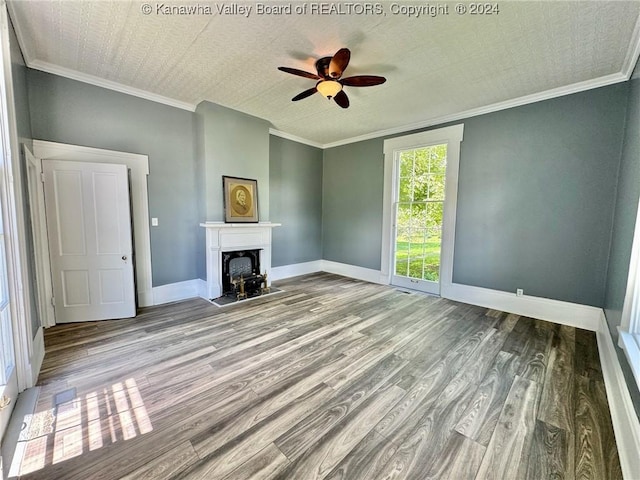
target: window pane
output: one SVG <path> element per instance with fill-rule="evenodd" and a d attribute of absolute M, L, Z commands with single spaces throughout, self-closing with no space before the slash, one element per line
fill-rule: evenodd
<path fill-rule="evenodd" d="M 400 152 L 397 184 L 398 188 L 396 226 L 395 275 L 431 281 L 439 281 L 441 245 L 441 231 L 443 219 L 443 210 L 447 144 L 442 144 Z"/>
<path fill-rule="evenodd" d="M 429 175 L 423 175 L 418 177 L 414 177 L 413 185 L 413 195 L 412 200 L 418 202 L 422 202 L 428 200 L 429 184 Z"/>
<path fill-rule="evenodd" d="M 413 203 L 411 209 L 411 228 L 424 228 L 426 219 L 426 208 L 428 206 L 424 203 Z"/>
<path fill-rule="evenodd" d="M 401 178 L 399 184 L 398 198 L 400 202 L 407 202 L 412 201 L 413 193 L 413 180 L 412 176 L 407 178 Z"/>
<path fill-rule="evenodd" d="M 424 279 L 438 282 L 439 278 L 441 244 L 441 228 L 430 228 L 427 233 L 425 256 L 425 264 Z"/>
<path fill-rule="evenodd" d="M 428 149 L 426 148 L 414 150 L 415 157 L 414 162 L 414 169 L 413 176 L 421 176 L 426 175 L 429 171 L 429 165 L 430 161 Z"/>
<path fill-rule="evenodd" d="M 426 218 L 425 225 L 430 228 L 441 227 L 443 219 L 443 202 L 431 202 L 427 204 L 426 213 Z"/>
<path fill-rule="evenodd" d="M 403 229 L 398 229 L 396 236 L 396 248 L 395 261 L 396 265 L 395 270 L 395 274 L 405 276 L 408 274 L 408 266 L 409 246 L 407 230 Z"/>
<path fill-rule="evenodd" d="M 398 257 L 396 260 L 396 267 L 395 274 L 401 276 L 408 276 L 408 261 L 406 257 Z"/>
<path fill-rule="evenodd" d="M 445 184 L 445 179 L 444 175 L 431 174 L 427 179 L 429 192 L 428 196 L 430 200 L 444 200 Z"/>
<path fill-rule="evenodd" d="M 399 161 L 400 170 L 399 168 L 401 178 L 411 177 L 413 170 L 413 151 L 408 151 L 406 152 L 401 152 L 400 157 L 400 163 Z"/>
<path fill-rule="evenodd" d="M 440 174 L 444 175 L 446 170 L 446 158 L 447 144 L 434 146 L 430 148 L 430 153 L 429 157 L 430 161 L 430 173 Z"/>
<path fill-rule="evenodd" d="M 396 224 L 398 229 L 406 229 L 410 227 L 411 223 L 411 203 L 399 203 L 397 206 Z"/>

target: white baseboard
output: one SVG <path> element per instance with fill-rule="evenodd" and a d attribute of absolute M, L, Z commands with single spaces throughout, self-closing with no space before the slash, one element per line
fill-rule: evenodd
<path fill-rule="evenodd" d="M 206 290 L 205 286 L 203 290 L 201 279 L 195 279 L 164 285 L 157 287 L 153 287 L 153 305 L 157 305 L 191 298 L 198 297 Z"/>
<path fill-rule="evenodd" d="M 600 359 L 616 442 L 624 478 L 630 480 L 639 478 L 640 466 L 640 422 L 634 408 L 631 398 L 608 327 L 604 312 L 602 312 L 599 319 L 599 327 L 596 332 Z"/>
<path fill-rule="evenodd" d="M 143 291 L 138 291 L 137 295 L 138 305 L 140 307 L 145 307 L 154 305 L 154 300 L 153 289 L 149 290 Z"/>
<path fill-rule="evenodd" d="M 270 271 L 270 280 L 275 281 L 283 279 L 322 271 L 322 260 L 318 260 L 314 261 L 275 267 L 272 267 Z"/>
<path fill-rule="evenodd" d="M 200 279 L 195 279 L 197 280 L 193 280 L 197 283 L 197 289 L 198 291 L 197 296 L 207 299 L 207 284 L 206 280 Z"/>
<path fill-rule="evenodd" d="M 441 294 L 444 298 L 534 318 L 593 331 L 598 331 L 602 310 L 596 307 L 531 296 L 517 296 L 512 293 L 478 287 L 459 284 L 452 284 L 447 286 L 443 285 Z"/>
<path fill-rule="evenodd" d="M 45 354 L 44 335 L 44 329 L 40 328 L 37 333 L 33 341 L 32 350 L 34 354 L 31 361 L 31 379 L 30 386 L 35 386 L 43 363 Z"/>
<path fill-rule="evenodd" d="M 296 276 L 318 272 L 324 272 L 331 273 L 374 283 L 387 283 L 381 280 L 381 273 L 380 271 L 352 265 L 325 260 L 317 260 L 315 261 L 276 267 L 272 267 L 270 276 L 271 280 L 279 280 Z"/>
<path fill-rule="evenodd" d="M 381 283 L 381 271 L 337 262 L 322 260 L 322 271 L 335 274 L 349 277 L 373 283 Z"/>
<path fill-rule="evenodd" d="M 442 285 L 442 297 L 462 302 L 526 316 L 593 331 L 598 331 L 602 309 L 595 307 L 538 297 L 526 296 L 517 296 L 511 293 L 478 287 L 459 284 Z M 387 284 L 388 280 L 380 271 L 342 263 L 325 260 L 317 261 L 271 268 L 271 280 L 277 280 L 320 271 L 328 272 L 378 284 Z"/>

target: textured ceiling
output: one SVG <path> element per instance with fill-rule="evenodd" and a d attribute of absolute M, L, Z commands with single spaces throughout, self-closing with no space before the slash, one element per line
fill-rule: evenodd
<path fill-rule="evenodd" d="M 292 5 L 292 14 L 268 15 L 257 11 L 257 2 L 149 1 L 151 14 L 144 14 L 144 1 L 9 1 L 9 9 L 28 66 L 118 88 L 128 87 L 194 106 L 205 99 L 270 121 L 274 129 L 323 145 L 404 127 L 414 126 L 526 97 L 533 98 L 542 92 L 579 90 L 584 86 L 610 83 L 627 78 L 637 57 L 639 2 L 599 1 L 500 1 L 497 15 L 457 15 L 454 2 L 430 5 L 448 6 L 448 14 L 412 16 L 395 13 L 397 6 L 429 5 L 423 2 L 326 3 L 335 12 L 296 14 L 294 8 L 320 9 L 320 2 L 262 2 L 266 5 Z M 279 72 L 277 66 L 288 66 L 313 72 L 315 59 L 331 55 L 343 46 L 353 52 L 345 76 L 368 74 L 387 76 L 385 85 L 367 88 L 344 87 L 352 102 L 346 111 L 317 94 L 298 102 L 289 101 L 294 95 L 313 86 L 315 81 Z M 166 14 L 166 7 L 195 6 L 196 15 Z M 252 7 L 248 16 L 219 13 L 222 7 Z M 380 14 L 359 13 L 366 5 L 379 5 Z"/>

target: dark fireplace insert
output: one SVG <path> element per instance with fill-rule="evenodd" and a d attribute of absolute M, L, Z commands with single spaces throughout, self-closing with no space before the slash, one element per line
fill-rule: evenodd
<path fill-rule="evenodd" d="M 266 274 L 261 274 L 260 265 L 260 249 L 248 250 L 225 252 L 222 253 L 222 277 L 223 295 L 236 297 L 238 300 L 263 294 L 268 292 Z"/>

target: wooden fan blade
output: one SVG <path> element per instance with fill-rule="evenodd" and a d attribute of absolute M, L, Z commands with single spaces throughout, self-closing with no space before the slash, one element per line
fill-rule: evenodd
<path fill-rule="evenodd" d="M 314 79 L 319 79 L 322 78 L 315 74 L 297 69 L 293 68 L 285 67 L 278 67 L 278 70 L 295 75 L 307 78 Z"/>
<path fill-rule="evenodd" d="M 350 51 L 346 48 L 342 48 L 333 56 L 330 62 L 329 69 L 328 73 L 331 78 L 335 79 L 340 78 L 343 72 L 347 68 L 350 58 Z"/>
<path fill-rule="evenodd" d="M 345 90 L 342 90 L 333 97 L 335 102 L 341 107 L 345 109 L 349 107 L 349 101 L 348 97 L 344 91 Z"/>
<path fill-rule="evenodd" d="M 362 75 L 344 78 L 339 82 L 346 86 L 362 87 L 379 85 L 386 82 L 386 78 L 380 76 Z"/>
<path fill-rule="evenodd" d="M 306 98 L 317 92 L 316 86 L 312 88 L 304 91 L 292 98 L 292 101 L 298 101 L 302 99 Z"/>

